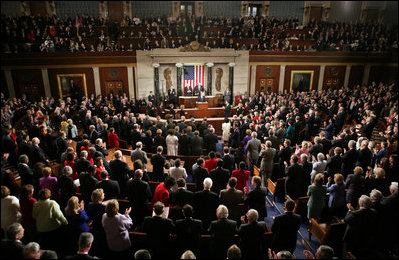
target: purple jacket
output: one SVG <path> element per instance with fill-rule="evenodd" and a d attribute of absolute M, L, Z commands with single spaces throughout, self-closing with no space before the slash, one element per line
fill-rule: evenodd
<path fill-rule="evenodd" d="M 345 184 L 336 184 L 328 183 L 327 186 L 327 192 L 331 194 L 329 196 L 329 200 L 328 204 L 329 208 L 336 208 L 345 207 L 346 205 L 345 188 Z"/>
<path fill-rule="evenodd" d="M 113 217 L 108 217 L 105 212 L 102 217 L 102 224 L 104 228 L 109 249 L 112 251 L 116 251 L 118 252 L 127 250 L 131 247 L 131 243 L 129 235 L 129 229 L 133 224 L 132 220 L 129 215 L 117 213 L 117 215 Z"/>

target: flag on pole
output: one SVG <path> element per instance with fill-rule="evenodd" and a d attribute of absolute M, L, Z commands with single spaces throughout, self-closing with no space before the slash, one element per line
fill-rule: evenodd
<path fill-rule="evenodd" d="M 204 77 L 205 73 L 205 66 L 203 65 L 185 65 L 184 68 L 184 77 L 183 92 L 184 94 L 184 89 L 187 85 L 191 86 L 193 90 L 196 85 L 200 86 L 204 86 L 205 81 Z"/>

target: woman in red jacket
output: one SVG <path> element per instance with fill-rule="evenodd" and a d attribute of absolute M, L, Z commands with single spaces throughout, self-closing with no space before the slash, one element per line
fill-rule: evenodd
<path fill-rule="evenodd" d="M 245 162 L 241 161 L 239 165 L 240 170 L 234 170 L 232 173 L 231 177 L 236 177 L 237 179 L 236 189 L 240 190 L 245 194 L 247 193 L 248 189 L 248 182 L 250 178 L 250 171 L 246 170 L 245 169 L 246 165 Z"/>
<path fill-rule="evenodd" d="M 108 134 L 108 144 L 109 148 L 117 147 L 116 148 L 118 151 L 119 149 L 119 138 L 117 134 L 116 135 L 115 130 L 114 128 L 110 128 L 110 132 Z"/>

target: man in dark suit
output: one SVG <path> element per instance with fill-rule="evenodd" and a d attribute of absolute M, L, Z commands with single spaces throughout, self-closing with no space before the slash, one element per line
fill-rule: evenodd
<path fill-rule="evenodd" d="M 141 133 L 140 133 L 138 124 L 134 124 L 133 127 L 133 129 L 131 131 L 131 141 L 130 139 L 132 147 L 133 148 L 137 148 L 136 145 L 137 143 L 141 141 Z"/>
<path fill-rule="evenodd" d="M 215 130 L 212 126 L 212 128 L 210 128 L 210 133 L 209 133 L 205 135 L 204 133 L 204 142 L 206 150 L 206 153 L 208 153 L 212 151 L 216 152 L 216 145 L 219 141 L 217 135 L 215 134 Z"/>
<path fill-rule="evenodd" d="M 9 153 L 8 162 L 14 165 L 15 166 L 17 165 L 18 161 L 16 149 L 17 146 L 11 136 L 11 132 L 8 128 L 7 130 L 6 128 L 5 133 L 2 137 L 2 144 L 1 142 L 2 149 L 2 153 Z"/>
<path fill-rule="evenodd" d="M 148 96 L 148 101 L 154 103 L 155 99 L 155 97 L 152 91 L 150 91 L 150 94 Z"/>
<path fill-rule="evenodd" d="M 383 208 L 384 215 L 385 229 L 383 230 L 385 237 L 384 241 L 386 241 L 385 245 L 387 250 L 392 250 L 396 247 L 397 248 L 398 243 L 398 239 L 397 232 L 399 224 L 398 223 L 399 214 L 398 183 L 393 181 L 390 186 L 390 193 L 392 194 L 382 199 L 381 204 Z"/>
<path fill-rule="evenodd" d="M 179 248 L 178 256 L 180 255 L 187 250 L 191 250 L 198 258 L 199 253 L 200 239 L 200 235 L 202 231 L 202 224 L 201 220 L 197 219 L 193 219 L 193 207 L 188 204 L 184 205 L 182 210 L 184 219 L 177 220 L 175 224 L 176 226 L 176 234 L 177 244 Z"/>
<path fill-rule="evenodd" d="M 310 110 L 308 114 L 307 112 L 305 115 L 305 140 L 309 141 L 311 140 L 311 136 L 313 132 L 314 119 L 313 110 Z"/>
<path fill-rule="evenodd" d="M 365 122 L 361 129 L 361 132 L 362 136 L 363 136 L 370 140 L 372 135 L 372 134 L 375 124 L 373 121 L 374 120 L 370 117 L 368 117 Z"/>
<path fill-rule="evenodd" d="M 21 178 L 21 182 L 22 186 L 29 184 L 35 185 L 34 184 L 34 173 L 32 169 L 28 166 L 29 161 L 29 157 L 26 155 L 24 154 L 19 156 L 19 162 L 17 170 Z"/>
<path fill-rule="evenodd" d="M 147 203 L 151 201 L 152 197 L 152 193 L 148 183 L 142 180 L 143 174 L 143 170 L 137 169 L 134 173 L 134 179 L 129 180 L 127 184 L 127 196 L 129 200 L 132 207 L 132 215 L 133 219 L 134 227 L 140 226 L 145 216 L 149 216 L 151 212 L 150 211 Z"/>
<path fill-rule="evenodd" d="M 35 137 L 32 140 L 32 146 L 33 144 L 32 153 L 32 165 L 34 165 L 38 162 L 41 162 L 47 164 L 49 161 L 46 157 L 44 152 L 42 148 L 39 146 L 40 140 L 39 138 Z M 11 157 L 11 154 L 10 155 Z"/>
<path fill-rule="evenodd" d="M 184 178 L 179 178 L 177 181 L 178 189 L 175 191 L 171 191 L 169 200 L 171 205 L 173 209 L 171 210 L 169 215 L 171 219 L 175 220 L 177 219 L 181 219 L 184 217 L 182 213 L 181 209 L 185 204 L 193 205 L 193 201 L 194 193 L 186 189 L 186 182 Z"/>
<path fill-rule="evenodd" d="M 219 196 L 215 193 L 210 190 L 212 186 L 212 180 L 209 178 L 204 178 L 203 185 L 204 189 L 201 191 L 197 191 L 194 195 L 193 201 L 196 217 L 202 220 L 204 232 L 207 230 L 212 220 L 216 219 L 215 213 L 217 208 L 219 204 Z"/>
<path fill-rule="evenodd" d="M 228 184 L 227 188 L 220 191 L 219 199 L 221 204 L 225 205 L 228 209 L 230 214 L 229 215 L 229 219 L 231 219 L 235 221 L 240 221 L 241 215 L 241 207 L 237 205 L 242 202 L 243 202 L 243 193 L 241 190 L 237 190 L 235 187 L 237 183 L 237 178 L 233 177 L 231 177 L 228 182 Z"/>
<path fill-rule="evenodd" d="M 85 203 L 85 207 L 91 200 L 91 195 L 93 191 L 96 187 L 98 181 L 94 176 L 96 169 L 93 165 L 90 165 L 87 170 L 87 172 L 82 172 L 80 173 L 79 178 L 80 185 L 79 189 L 82 195 L 82 199 L 83 199 Z"/>
<path fill-rule="evenodd" d="M 193 92 L 193 96 L 199 96 L 200 94 L 200 90 L 198 85 L 197 84 L 194 88 Z"/>
<path fill-rule="evenodd" d="M 252 191 L 249 191 L 244 200 L 245 205 L 248 210 L 253 209 L 257 210 L 259 217 L 259 218 L 262 222 L 266 216 L 267 218 L 266 201 L 267 191 L 265 187 L 262 186 L 262 181 L 261 177 L 257 176 L 254 176 L 251 181 L 251 183 L 254 188 Z"/>
<path fill-rule="evenodd" d="M 176 92 L 173 86 L 174 85 L 171 85 L 169 90 L 168 91 L 168 96 L 170 104 L 173 104 L 175 108 L 176 106 Z"/>
<path fill-rule="evenodd" d="M 229 105 L 229 101 L 226 101 L 225 104 L 224 108 L 223 106 L 224 110 L 224 118 L 228 118 L 231 117 L 231 110 L 232 108 L 230 104 Z"/>
<path fill-rule="evenodd" d="M 323 151 L 322 151 L 324 155 L 327 155 L 329 152 L 332 146 L 332 145 L 331 141 L 326 138 L 326 135 L 324 131 L 321 131 L 319 135 L 321 139 L 320 142 L 323 146 Z"/>
<path fill-rule="evenodd" d="M 240 145 L 240 131 L 236 122 L 235 124 L 234 122 L 233 127 L 233 131 L 230 136 L 229 139 L 229 141 L 230 147 L 234 148 L 238 148 Z"/>
<path fill-rule="evenodd" d="M 284 144 L 284 146 L 280 146 L 280 150 L 278 153 L 279 162 L 280 172 L 281 176 L 283 176 L 285 171 L 285 166 L 284 162 L 286 162 L 288 164 L 290 161 L 291 155 L 293 154 L 293 150 L 291 146 L 290 147 L 291 142 L 290 139 L 285 139 Z"/>
<path fill-rule="evenodd" d="M 234 155 L 231 155 L 230 152 L 230 148 L 226 146 L 223 148 L 223 152 L 224 154 L 222 158 L 223 160 L 223 168 L 229 170 L 229 174 L 231 174 L 234 169 L 235 171 L 235 160 Z"/>
<path fill-rule="evenodd" d="M 340 173 L 341 171 L 342 164 L 342 160 L 341 156 L 342 150 L 340 147 L 336 147 L 334 150 L 334 156 L 330 157 L 327 154 L 328 161 L 327 159 L 327 164 L 326 168 L 327 172 L 327 178 L 329 177 L 333 178 L 335 173 Z"/>
<path fill-rule="evenodd" d="M 186 85 L 188 86 L 185 86 L 184 90 L 185 96 L 193 96 L 193 90 L 191 86 L 190 85 Z"/>
<path fill-rule="evenodd" d="M 363 140 L 361 143 L 361 145 L 360 149 L 358 153 L 358 157 L 357 159 L 356 166 L 359 166 L 363 168 L 363 172 L 366 172 L 368 166 L 371 166 L 372 159 L 373 155 L 371 151 L 368 147 L 368 142 L 367 140 Z"/>
<path fill-rule="evenodd" d="M 199 136 L 199 132 L 197 129 L 194 133 L 194 136 L 191 140 L 191 151 L 193 156 L 198 156 L 202 155 L 202 151 L 203 145 L 204 142 L 202 137 Z"/>
<path fill-rule="evenodd" d="M 105 144 L 101 138 L 97 138 L 99 139 L 96 139 L 96 142 L 94 148 L 95 148 L 97 152 L 101 153 L 101 158 L 102 156 L 104 160 L 108 154 L 109 154 L 107 149 L 106 148 Z"/>
<path fill-rule="evenodd" d="M 302 190 L 305 185 L 301 185 L 303 181 L 305 178 L 303 168 L 299 163 L 298 165 L 298 158 L 296 155 L 292 155 L 290 161 L 291 165 L 289 167 L 287 163 L 286 166 L 285 173 L 287 177 L 285 181 L 285 191 L 286 195 L 288 195 L 293 199 L 295 199 L 299 197 L 303 194 L 303 190 Z"/>
<path fill-rule="evenodd" d="M 349 150 L 347 152 L 345 148 L 345 152 L 342 157 L 342 173 L 345 178 L 350 174 L 352 174 L 356 164 L 358 157 L 358 152 L 356 149 L 356 143 L 354 140 L 350 140 L 348 144 L 348 146 Z"/>
<path fill-rule="evenodd" d="M 179 150 L 178 148 L 179 154 L 184 155 L 190 155 L 191 153 L 191 137 L 186 134 L 186 129 L 183 129 L 179 126 L 179 129 L 182 129 L 182 135 L 179 138 Z"/>
<path fill-rule="evenodd" d="M 91 143 L 94 144 L 99 136 L 97 131 L 96 130 L 94 125 L 90 125 L 89 128 L 89 138 Z"/>
<path fill-rule="evenodd" d="M 316 157 L 317 159 L 317 155 L 320 153 L 323 153 L 323 146 L 320 141 L 321 141 L 321 138 L 317 136 L 314 139 L 315 144 L 312 145 L 309 150 L 310 155 Z"/>
<path fill-rule="evenodd" d="M 335 132 L 335 134 L 337 134 L 341 131 L 345 121 L 345 117 L 346 115 L 345 111 L 343 107 L 340 107 L 337 114 L 335 122 L 336 127 Z"/>
<path fill-rule="evenodd" d="M 94 257 L 89 255 L 89 252 L 91 248 L 94 238 L 94 236 L 89 232 L 84 232 L 80 234 L 78 243 L 79 247 L 78 251 L 76 255 L 68 256 L 65 257 L 65 259 L 99 259 L 98 257 Z"/>
<path fill-rule="evenodd" d="M 82 172 L 86 172 L 88 171 L 88 167 L 92 165 L 91 164 L 90 161 L 87 160 L 88 154 L 88 152 L 86 151 L 82 151 L 80 154 L 80 158 L 75 161 L 75 170 L 78 174 L 78 175 Z"/>
<path fill-rule="evenodd" d="M 197 161 L 197 166 L 198 166 L 193 172 L 193 182 L 196 183 L 196 190 L 198 191 L 202 190 L 203 186 L 203 183 L 204 179 L 208 177 L 208 172 L 206 168 L 203 168 L 204 163 L 204 159 L 200 158 Z"/>
<path fill-rule="evenodd" d="M 226 206 L 220 204 L 216 211 L 217 220 L 212 221 L 209 228 L 209 231 L 211 235 L 211 251 L 214 255 L 213 256 L 217 259 L 221 259 L 225 257 L 227 250 L 234 242 L 234 236 L 237 231 L 237 222 L 233 220 L 228 219 L 229 212 Z"/>
<path fill-rule="evenodd" d="M 147 233 L 147 239 L 152 242 L 149 245 L 149 249 L 152 257 L 156 259 L 157 258 L 165 258 L 174 257 L 167 253 L 171 252 L 170 247 L 170 234 L 174 232 L 175 227 L 172 220 L 164 217 L 162 215 L 164 212 L 164 204 L 158 201 L 154 205 L 154 210 L 155 216 L 151 217 L 145 217 L 142 226 L 142 231 Z"/>
<path fill-rule="evenodd" d="M 252 259 L 263 259 L 264 245 L 263 240 L 264 242 L 264 234 L 267 229 L 267 224 L 263 221 L 258 221 L 258 212 L 254 209 L 249 209 L 246 215 L 248 222 L 249 223 L 245 223 L 243 218 L 243 224 L 239 227 L 238 232 L 240 239 L 240 247 L 242 251 L 243 258 Z"/>
<path fill-rule="evenodd" d="M 120 188 L 118 182 L 114 180 L 110 180 L 109 177 L 108 173 L 105 169 L 104 171 L 102 171 L 100 175 L 101 175 L 102 181 L 96 184 L 96 189 L 100 188 L 104 190 L 105 197 L 104 200 L 107 201 L 107 200 L 120 198 Z"/>
<path fill-rule="evenodd" d="M 217 194 L 219 194 L 222 189 L 225 189 L 230 177 L 230 172 L 226 169 L 223 168 L 224 163 L 223 159 L 219 159 L 217 162 L 217 168 L 213 170 L 210 171 L 209 176 L 212 180 L 213 181 L 213 185 L 211 190 Z"/>
<path fill-rule="evenodd" d="M 344 252 L 350 252 L 354 254 L 358 258 L 370 257 L 375 255 L 375 251 L 377 243 L 375 243 L 377 222 L 378 218 L 377 213 L 374 209 L 371 208 L 372 202 L 370 198 L 365 195 L 363 195 L 359 198 L 358 203 L 360 208 L 358 210 L 354 210 L 353 206 L 348 202 L 348 207 L 349 211 L 345 217 L 344 220 L 347 225 L 343 239 L 344 241 Z"/>
<path fill-rule="evenodd" d="M 257 165 L 259 157 L 259 153 L 261 150 L 261 142 L 258 138 L 257 140 L 257 132 L 255 131 L 251 133 L 252 139 L 248 141 L 246 148 L 247 153 L 249 170 L 250 170 L 251 174 L 253 174 L 253 167 Z"/>
<path fill-rule="evenodd" d="M 22 141 L 20 143 L 18 147 L 18 155 L 26 154 L 28 157 L 32 157 L 33 147 L 31 143 L 29 143 L 29 134 L 28 136 L 27 134 L 22 137 Z"/>
<path fill-rule="evenodd" d="M 163 171 L 166 160 L 164 156 L 162 156 L 163 148 L 162 146 L 158 146 L 157 149 L 157 153 L 151 156 L 151 163 L 153 167 L 152 175 L 151 179 L 154 181 L 163 181 L 164 171 Z"/>
<path fill-rule="evenodd" d="M 1 240 L 1 244 L 2 258 L 7 259 L 23 259 L 24 257 L 24 246 L 22 242 L 21 241 L 24 236 L 24 230 L 21 224 L 17 223 L 13 223 L 8 227 L 6 231 L 7 235 L 7 239 L 3 239 Z"/>
<path fill-rule="evenodd" d="M 286 200 L 284 208 L 286 212 L 283 214 L 275 217 L 273 224 L 271 229 L 273 233 L 272 248 L 273 252 L 278 252 L 284 250 L 291 251 L 289 252 L 293 253 L 296 247 L 297 236 L 297 232 L 301 224 L 301 216 L 292 212 L 295 207 L 295 202 L 291 200 Z"/>
<path fill-rule="evenodd" d="M 60 163 L 60 160 L 61 154 L 65 152 L 66 150 L 70 145 L 70 143 L 68 143 L 65 132 L 61 131 L 58 138 L 56 139 L 57 153 L 57 159 Z"/>
<path fill-rule="evenodd" d="M 110 168 L 111 172 L 110 173 L 110 177 L 118 182 L 121 192 L 121 198 L 124 198 L 126 195 L 126 183 L 129 178 L 130 173 L 131 171 L 127 163 L 123 159 L 121 151 L 117 150 L 114 154 L 115 159 L 110 161 Z"/>

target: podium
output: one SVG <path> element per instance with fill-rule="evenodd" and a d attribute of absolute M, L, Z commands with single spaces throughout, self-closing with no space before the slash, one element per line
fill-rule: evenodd
<path fill-rule="evenodd" d="M 210 107 L 209 106 L 208 102 L 196 102 L 196 106 L 198 110 L 206 110 Z"/>

